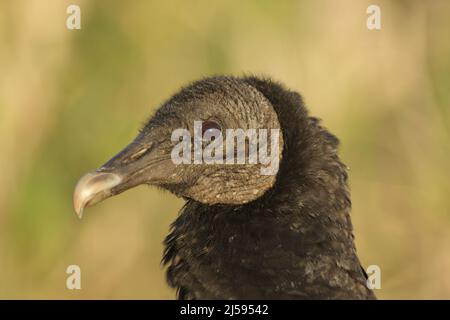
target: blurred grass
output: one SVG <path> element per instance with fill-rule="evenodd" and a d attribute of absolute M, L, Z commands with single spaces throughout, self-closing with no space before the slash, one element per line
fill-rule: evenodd
<path fill-rule="evenodd" d="M 72 188 L 81 174 L 101 164 L 133 138 L 138 129 L 159 104 L 182 85 L 206 75 L 251 73 L 269 75 L 303 94 L 311 113 L 324 119 L 324 123 L 342 140 L 341 156 L 350 168 L 354 222 L 358 250 L 364 265 L 377 264 L 382 268 L 382 289 L 376 293 L 381 298 L 450 298 L 450 277 L 445 274 L 450 267 L 449 131 L 450 75 L 450 3 L 443 1 L 379 1 L 382 12 L 382 31 L 368 31 L 365 26 L 367 2 L 363 1 L 203 1 L 150 2 L 146 1 L 75 1 L 82 9 L 82 30 L 72 31 L 65 29 L 66 7 L 74 1 L 21 1 L 0 2 L 0 226 L 0 298 L 173 298 L 175 293 L 166 286 L 160 263 L 163 248 L 161 243 L 183 202 L 171 195 L 151 188 L 140 187 L 90 209 L 81 223 L 71 209 Z M 79 264 L 82 271 L 82 291 L 65 290 L 65 269 L 70 264 Z"/>

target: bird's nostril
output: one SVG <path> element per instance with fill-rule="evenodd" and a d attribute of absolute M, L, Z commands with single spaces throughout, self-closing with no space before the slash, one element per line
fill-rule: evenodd
<path fill-rule="evenodd" d="M 143 148 L 141 149 L 132 155 L 131 155 L 130 159 L 132 160 L 136 160 L 143 156 L 148 150 L 148 148 Z"/>
<path fill-rule="evenodd" d="M 140 158 L 146 154 L 149 150 L 149 148 L 145 147 L 132 154 L 124 159 L 123 159 L 122 163 L 125 164 L 129 163 L 130 162 L 138 160 Z"/>

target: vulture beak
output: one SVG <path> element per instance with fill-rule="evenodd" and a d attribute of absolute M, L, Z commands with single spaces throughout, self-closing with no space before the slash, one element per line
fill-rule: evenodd
<path fill-rule="evenodd" d="M 79 218 L 82 218 L 84 208 L 95 204 L 111 196 L 111 190 L 121 183 L 122 179 L 120 176 L 114 173 L 90 172 L 81 177 L 76 186 L 73 197 L 73 206 Z"/>
<path fill-rule="evenodd" d="M 173 175 L 174 169 L 174 165 L 170 157 L 165 156 L 158 143 L 153 143 L 156 132 L 155 134 L 141 134 L 129 145 L 97 170 L 88 173 L 80 178 L 75 188 L 73 196 L 73 206 L 79 218 L 82 218 L 84 209 L 129 189 L 141 184 L 149 184 L 168 183 L 168 176 Z"/>

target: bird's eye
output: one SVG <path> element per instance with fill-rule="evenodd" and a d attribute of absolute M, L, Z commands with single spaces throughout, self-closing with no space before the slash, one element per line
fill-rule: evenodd
<path fill-rule="evenodd" d="M 205 134 L 208 136 L 214 136 L 214 130 L 218 130 L 219 132 L 221 131 L 221 127 L 218 123 L 214 121 L 209 120 L 202 123 L 202 135 L 204 138 Z"/>

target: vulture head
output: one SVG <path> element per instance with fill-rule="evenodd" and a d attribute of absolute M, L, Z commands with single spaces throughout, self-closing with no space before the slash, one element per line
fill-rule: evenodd
<path fill-rule="evenodd" d="M 192 299 L 238 299 L 273 298 L 284 299 L 337 298 L 374 299 L 372 291 L 367 288 L 365 274 L 356 255 L 349 212 L 351 205 L 347 184 L 347 172 L 337 154 L 338 139 L 320 125 L 319 120 L 309 116 L 299 94 L 270 80 L 253 77 L 213 77 L 200 80 L 182 89 L 163 104 L 130 144 L 99 168 L 82 176 L 76 186 L 73 199 L 75 211 L 81 217 L 84 209 L 105 199 L 142 184 L 155 185 L 187 200 L 165 241 L 166 249 L 163 261 L 168 266 L 167 277 L 169 284 L 177 289 L 179 298 Z"/>
<path fill-rule="evenodd" d="M 167 189 L 176 195 L 208 204 L 242 204 L 255 200 L 272 187 L 275 181 L 283 146 L 279 123 L 276 112 L 265 96 L 245 81 L 223 77 L 199 81 L 183 89 L 162 105 L 133 141 L 114 157 L 98 169 L 83 176 L 77 185 L 74 197 L 75 210 L 81 216 L 84 208 L 141 184 L 155 185 Z M 270 155 L 270 140 L 274 141 L 272 158 L 265 157 L 265 161 L 258 161 L 258 138 L 267 143 L 263 151 Z M 242 161 L 238 159 L 238 152 L 242 152 Z M 255 142 L 254 149 L 250 150 L 251 142 Z M 252 155 L 254 160 L 250 161 Z"/>

